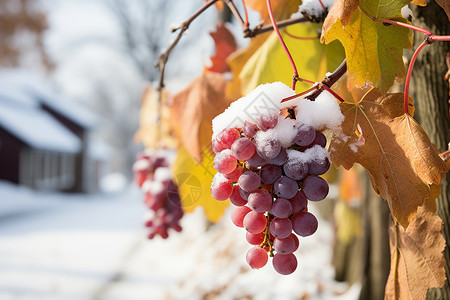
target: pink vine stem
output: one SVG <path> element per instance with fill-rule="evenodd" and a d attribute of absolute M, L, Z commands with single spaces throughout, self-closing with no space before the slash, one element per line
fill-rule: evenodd
<path fill-rule="evenodd" d="M 275 32 L 290 62 L 294 73 L 292 80 L 292 88 L 295 92 L 296 81 L 303 81 L 314 84 L 315 82 L 300 78 L 294 61 L 282 37 L 279 30 L 274 17 L 272 9 L 270 0 L 266 1 L 270 19 Z"/>
<path fill-rule="evenodd" d="M 408 100 L 409 96 L 408 95 L 409 91 L 410 77 L 411 79 L 412 70 L 414 66 L 414 64 L 419 53 L 427 44 L 427 40 L 424 40 L 416 50 L 413 55 L 409 64 L 405 82 L 404 95 L 404 112 L 405 114 L 409 114 L 408 109 Z"/>
<path fill-rule="evenodd" d="M 323 0 L 318 0 L 323 9 L 326 14 L 327 10 L 325 6 L 322 1 Z"/>
<path fill-rule="evenodd" d="M 242 0 L 242 4 L 244 9 L 245 17 L 245 26 L 248 26 L 249 24 L 248 13 L 246 4 L 245 0 Z"/>

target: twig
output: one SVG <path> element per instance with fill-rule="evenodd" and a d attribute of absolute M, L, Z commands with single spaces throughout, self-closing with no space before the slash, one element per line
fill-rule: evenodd
<path fill-rule="evenodd" d="M 346 59 L 343 60 L 343 61 L 336 69 L 333 73 L 323 79 L 322 84 L 322 86 L 316 91 L 310 95 L 306 97 L 310 100 L 314 101 L 320 94 L 325 89 L 324 86 L 331 88 L 333 84 L 337 82 L 345 73 L 347 70 L 347 66 Z M 341 102 L 343 101 L 340 96 L 338 98 Z"/>
<path fill-rule="evenodd" d="M 168 58 L 170 54 L 173 49 L 177 44 L 186 30 L 187 30 L 191 23 L 202 13 L 207 9 L 214 4 L 220 0 L 212 0 L 206 3 L 202 7 L 187 20 L 181 24 L 178 28 L 173 29 L 172 31 L 180 30 L 177 36 L 173 42 L 168 47 L 165 52 L 161 53 L 158 60 L 155 64 L 155 67 L 158 67 L 160 71 L 160 75 L 158 89 L 161 90 L 164 86 L 164 81 L 165 69 Z"/>

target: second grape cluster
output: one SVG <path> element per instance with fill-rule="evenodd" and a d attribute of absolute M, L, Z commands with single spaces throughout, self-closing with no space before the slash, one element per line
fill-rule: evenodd
<path fill-rule="evenodd" d="M 218 172 L 214 178 L 211 187 L 212 196 L 218 200 L 229 200 L 236 206 L 231 215 L 234 225 L 247 229 L 246 238 L 253 247 L 247 253 L 246 260 L 250 267 L 258 269 L 266 265 L 270 255 L 274 269 L 284 276 L 295 271 L 297 267 L 297 259 L 293 252 L 299 248 L 299 240 L 297 236 L 305 237 L 311 235 L 317 230 L 318 222 L 315 216 L 308 211 L 308 201 L 320 201 L 327 196 L 329 189 L 327 182 L 317 175 L 324 174 L 329 168 L 330 164 L 325 147 L 326 139 L 322 132 L 314 130 L 311 126 L 288 119 L 292 123 L 294 135 L 288 145 L 275 139 L 257 138 L 277 129 L 278 123 L 285 123 L 286 119 L 278 115 L 260 117 L 252 122 L 246 120 L 241 128 L 225 128 L 214 137 L 212 146 L 215 153 L 214 166 Z M 327 155 L 316 155 L 323 152 Z"/>

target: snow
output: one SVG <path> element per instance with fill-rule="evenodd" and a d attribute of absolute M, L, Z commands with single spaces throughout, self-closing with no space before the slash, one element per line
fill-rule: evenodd
<path fill-rule="evenodd" d="M 162 182 L 171 180 L 173 177 L 173 175 L 171 169 L 167 167 L 160 167 L 156 169 L 154 175 L 155 180 L 160 181 Z"/>
<path fill-rule="evenodd" d="M 43 150 L 58 151 L 69 153 L 76 153 L 80 151 L 81 147 L 81 140 L 71 132 L 54 119 L 49 113 L 32 108 L 26 107 L 22 107 L 15 105 L 0 105 L 0 126 L 5 129 L 30 146 Z"/>
<path fill-rule="evenodd" d="M 0 69 L 0 81 L 5 86 L 13 93 L 17 94 L 19 92 L 28 95 L 28 99 L 34 101 L 38 104 L 44 104 L 84 128 L 92 128 L 97 122 L 97 117 L 90 111 L 76 104 L 75 102 L 68 99 L 63 95 L 57 92 L 49 80 L 31 72 L 29 70 L 13 69 Z"/>
<path fill-rule="evenodd" d="M 402 17 L 408 20 L 413 20 L 413 13 L 409 7 L 408 5 L 404 5 L 406 6 L 402 7 L 401 12 Z"/>
<path fill-rule="evenodd" d="M 327 91 L 323 91 L 314 101 L 310 101 L 301 98 L 296 100 L 296 108 L 297 122 L 307 124 L 317 130 L 322 130 L 327 129 L 334 130 L 338 130 L 344 118 L 340 110 L 339 105 L 333 95 Z"/>
<path fill-rule="evenodd" d="M 81 299 L 117 300 L 126 299 L 204 299 L 214 295 L 219 299 L 234 299 L 248 296 L 257 299 L 299 299 L 306 296 L 310 299 L 350 300 L 357 299 L 360 288 L 357 284 L 349 289 L 348 285 L 333 281 L 334 273 L 330 262 L 331 256 L 332 230 L 326 221 L 319 219 L 319 228 L 313 236 L 301 239 L 298 252 L 299 264 L 297 271 L 288 276 L 278 275 L 270 265 L 258 270 L 250 270 L 245 261 L 245 253 L 250 247 L 245 240 L 245 231 L 233 225 L 228 212 L 218 224 L 209 227 L 200 208 L 182 218 L 183 231 L 179 233 L 171 232 L 167 240 L 160 239 L 146 240 L 142 224 L 145 208 L 142 204 L 142 195 L 137 188 L 129 187 L 123 192 L 115 194 L 82 195 L 52 194 L 33 191 L 0 181 L 0 299 L 76 300 Z M 315 207 L 311 205 L 311 211 L 318 216 Z"/>
<path fill-rule="evenodd" d="M 322 6 L 318 0 L 303 0 L 301 6 L 300 4 L 298 12 L 291 15 L 291 18 L 295 18 L 302 17 L 304 13 L 305 14 L 309 16 L 313 16 L 317 18 L 319 18 L 325 13 L 323 8 Z M 327 11 L 329 11 L 334 3 L 334 0 L 322 0 L 323 5 L 326 7 Z"/>
<path fill-rule="evenodd" d="M 257 123 L 256 118 L 261 117 L 265 117 L 278 116 L 280 109 L 280 104 L 283 99 L 293 95 L 294 91 L 284 84 L 280 82 L 274 82 L 260 85 L 247 95 L 235 101 L 221 114 L 212 120 L 213 134 L 213 138 L 225 128 L 242 128 L 245 121 L 252 121 L 253 123 Z"/>
<path fill-rule="evenodd" d="M 303 152 L 295 150 L 289 149 L 287 151 L 288 157 L 288 161 L 291 163 L 303 163 L 313 161 L 322 161 L 329 157 L 328 151 L 324 148 L 319 145 L 316 145 L 311 148 L 307 149 Z"/>

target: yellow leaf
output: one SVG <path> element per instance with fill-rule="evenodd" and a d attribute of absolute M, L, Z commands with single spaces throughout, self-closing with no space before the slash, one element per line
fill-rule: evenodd
<path fill-rule="evenodd" d="M 175 181 L 179 187 L 180 196 L 184 212 L 191 212 L 198 207 L 202 207 L 208 219 L 212 222 L 217 222 L 224 213 L 225 209 L 229 206 L 229 201 L 218 201 L 212 198 L 210 191 L 211 182 L 216 172 L 213 166 L 213 162 L 214 156 L 209 150 L 205 149 L 202 154 L 203 160 L 199 161 L 192 158 L 186 149 L 182 147 L 178 151 L 176 159 L 172 167 Z"/>
<path fill-rule="evenodd" d="M 276 20 L 281 20 L 291 16 L 289 15 L 297 11 L 298 11 L 298 6 L 303 2 L 300 0 L 271 0 L 271 5 L 274 16 Z M 267 5 L 266 1 L 262 0 L 246 0 L 246 5 L 250 8 L 260 13 L 261 19 L 268 19 L 268 12 Z"/>
<path fill-rule="evenodd" d="M 334 217 L 336 221 L 337 230 L 336 235 L 339 240 L 345 245 L 351 242 L 353 238 L 362 235 L 362 221 L 357 211 L 348 206 L 344 201 L 338 200 L 334 212 Z"/>
<path fill-rule="evenodd" d="M 290 63 L 274 31 L 248 59 L 243 66 L 238 76 L 240 82 L 242 94 L 247 94 L 259 85 L 264 83 L 280 81 L 291 87 L 292 81 L 293 71 Z M 328 46 L 321 44 L 319 40 L 309 40 L 297 39 L 283 33 L 283 29 L 280 30 L 287 46 L 290 50 L 297 67 L 300 77 L 314 81 L 322 81 L 326 73 L 335 69 L 342 61 L 344 57 L 343 50 L 339 44 L 335 43 Z M 320 28 L 319 24 L 304 23 L 290 26 L 288 30 L 290 34 L 299 37 L 317 37 L 317 32 Z M 312 84 L 304 83 L 298 83 L 296 90 L 302 91 L 310 87 Z M 237 80 L 235 71 L 233 69 L 233 80 Z"/>
<path fill-rule="evenodd" d="M 393 1 L 389 0 L 378 0 L 373 1 L 361 0 L 358 7 L 354 5 L 358 1 L 337 0 L 324 23 L 322 34 L 322 40 L 329 43 L 337 39 L 341 42 L 345 49 L 347 59 L 349 84 L 354 88 L 359 89 L 367 85 L 374 86 L 385 92 L 391 87 L 395 79 L 401 80 L 405 75 L 405 68 L 402 57 L 404 48 L 408 49 L 412 48 L 412 33 L 409 29 L 398 26 L 386 26 L 380 22 L 375 22 L 364 13 L 361 8 L 370 15 L 379 19 L 393 19 L 405 22 L 409 22 L 401 16 L 401 8 L 410 2 L 410 0 Z"/>
<path fill-rule="evenodd" d="M 147 86 L 142 97 L 140 115 L 140 126 L 135 135 L 135 142 L 142 142 L 145 148 L 156 149 L 163 147 L 166 148 L 176 148 L 178 142 L 174 134 L 171 129 L 170 122 L 170 113 L 168 107 L 166 106 L 167 92 L 163 89 L 160 96 L 158 91 Z M 161 103 L 159 98 L 159 97 L 161 97 Z"/>

